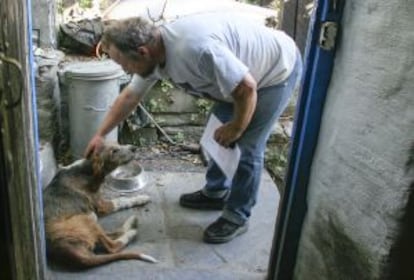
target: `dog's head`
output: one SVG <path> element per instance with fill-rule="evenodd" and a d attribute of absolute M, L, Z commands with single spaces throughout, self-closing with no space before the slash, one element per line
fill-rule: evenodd
<path fill-rule="evenodd" d="M 105 143 L 103 147 L 98 151 L 94 153 L 91 159 L 94 176 L 105 176 L 111 172 L 119 166 L 127 163 L 134 159 L 134 152 L 136 151 L 136 147 L 131 145 L 121 145 L 110 143 Z"/>

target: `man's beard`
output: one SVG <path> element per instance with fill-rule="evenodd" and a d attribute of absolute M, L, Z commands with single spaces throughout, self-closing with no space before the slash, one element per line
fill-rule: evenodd
<path fill-rule="evenodd" d="M 156 68 L 157 64 L 154 60 L 153 61 L 152 59 L 148 61 L 147 64 L 148 67 L 146 68 L 144 72 L 138 74 L 142 77 L 145 78 L 147 78 L 153 74 Z"/>
<path fill-rule="evenodd" d="M 140 74 L 141 77 L 146 78 L 147 78 L 153 74 L 155 69 L 155 66 L 150 66 L 152 67 L 148 68 L 145 72 L 141 73 Z"/>

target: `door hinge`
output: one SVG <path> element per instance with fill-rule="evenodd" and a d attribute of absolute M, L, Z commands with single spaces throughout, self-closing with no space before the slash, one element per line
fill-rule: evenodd
<path fill-rule="evenodd" d="M 319 44 L 322 49 L 329 51 L 334 49 L 336 41 L 336 39 L 338 31 L 338 25 L 336 22 L 328 21 L 322 23 L 321 28 L 319 40 Z"/>

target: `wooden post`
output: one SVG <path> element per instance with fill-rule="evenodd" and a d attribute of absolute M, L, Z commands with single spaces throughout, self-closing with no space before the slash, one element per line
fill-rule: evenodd
<path fill-rule="evenodd" d="M 34 122 L 32 71 L 29 56 L 29 27 L 27 2 L 22 0 L 0 0 L 0 97 L 1 145 L 0 149 L 2 161 L 5 165 L 3 172 L 6 176 L 2 181 L 2 192 L 6 197 L 1 197 L 2 203 L 7 201 L 8 211 L 9 227 L 8 231 L 11 243 L 7 246 L 11 260 L 10 269 L 14 279 L 45 279 L 45 252 L 43 223 L 41 219 L 41 189 L 38 182 L 36 157 L 37 152 L 35 146 L 37 135 Z"/>
<path fill-rule="evenodd" d="M 306 42 L 310 17 L 308 13 L 308 7 L 312 5 L 316 1 L 312 0 L 290 0 L 285 2 L 283 6 L 283 11 L 281 29 L 283 30 L 293 38 L 294 38 L 302 54 L 303 54 L 306 46 Z"/>

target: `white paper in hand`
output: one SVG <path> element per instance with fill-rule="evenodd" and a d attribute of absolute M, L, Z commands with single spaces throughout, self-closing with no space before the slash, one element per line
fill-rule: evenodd
<path fill-rule="evenodd" d="M 200 143 L 202 147 L 206 150 L 209 155 L 220 168 L 227 178 L 231 180 L 233 178 L 239 163 L 241 153 L 240 149 L 237 144 L 232 148 L 226 148 L 217 143 L 214 139 L 214 132 L 218 127 L 222 126 L 222 122 L 213 114 L 211 114 L 201 139 Z"/>

